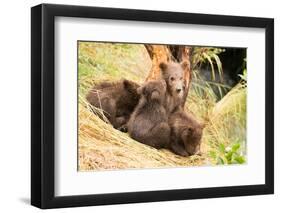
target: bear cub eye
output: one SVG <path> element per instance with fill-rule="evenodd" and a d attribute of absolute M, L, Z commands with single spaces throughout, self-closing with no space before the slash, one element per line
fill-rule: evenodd
<path fill-rule="evenodd" d="M 173 77 L 170 78 L 172 82 L 173 81 L 176 79 Z"/>

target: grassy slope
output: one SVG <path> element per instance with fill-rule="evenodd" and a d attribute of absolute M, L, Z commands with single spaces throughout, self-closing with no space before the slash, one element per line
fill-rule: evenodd
<path fill-rule="evenodd" d="M 235 101 L 237 98 L 246 96 L 234 92 L 228 99 L 216 104 L 214 95 L 210 92 L 209 88 L 193 85 L 190 92 L 187 102 L 188 110 L 194 113 L 199 119 L 207 124 L 204 134 L 202 146 L 203 156 L 180 157 L 167 150 L 158 150 L 132 140 L 129 136 L 114 129 L 108 124 L 89 111 L 89 106 L 85 100 L 85 95 L 92 85 L 103 80 L 117 80 L 123 77 L 140 83 L 143 82 L 149 71 L 151 64 L 150 60 L 143 46 L 139 45 L 117 44 L 113 45 L 109 43 L 90 43 L 84 42 L 79 44 L 79 171 L 125 168 L 142 168 L 165 167 L 180 166 L 205 165 L 217 163 L 217 158 L 224 158 L 225 154 L 221 147 L 226 147 L 238 138 L 231 138 L 234 134 L 229 130 L 241 131 L 245 129 L 245 123 L 243 117 L 232 112 L 243 111 L 243 103 L 238 110 Z M 233 128 L 229 126 L 235 122 L 239 128 Z M 245 135 L 237 134 L 241 136 L 238 140 L 244 139 Z M 231 104 L 234 106 L 228 110 Z M 95 111 L 99 114 L 99 109 Z"/>

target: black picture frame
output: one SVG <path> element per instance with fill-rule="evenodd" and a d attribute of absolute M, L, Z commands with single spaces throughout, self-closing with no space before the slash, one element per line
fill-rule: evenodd
<path fill-rule="evenodd" d="M 69 207 L 112 204 L 147 202 L 177 200 L 189 199 L 208 198 L 270 194 L 274 193 L 274 19 L 246 17 L 170 12 L 107 8 L 97 7 L 74 6 L 46 4 L 42 4 L 31 8 L 31 204 L 43 209 L 50 208 Z M 122 193 L 64 196 L 56 197 L 54 194 L 55 184 L 54 157 L 55 110 L 54 59 L 54 21 L 57 16 L 69 17 L 92 18 L 154 22 L 191 24 L 244 27 L 253 28 L 261 28 L 265 29 L 266 38 L 265 61 L 266 108 L 265 149 L 265 184 L 257 185 L 236 186 L 192 189 L 184 189 L 157 191 L 153 191 Z"/>

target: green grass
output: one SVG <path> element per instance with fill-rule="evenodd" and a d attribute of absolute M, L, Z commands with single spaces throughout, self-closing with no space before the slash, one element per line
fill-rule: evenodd
<path fill-rule="evenodd" d="M 138 82 L 142 81 L 146 76 L 148 74 L 149 68 L 148 58 L 143 54 L 145 48 L 139 45 L 119 44 L 103 43 L 83 42 L 79 43 L 78 59 L 79 73 L 78 71 L 79 85 L 79 90 L 80 94 L 84 95 L 92 85 L 103 80 L 119 80 L 120 78 L 124 78 L 132 80 Z"/>

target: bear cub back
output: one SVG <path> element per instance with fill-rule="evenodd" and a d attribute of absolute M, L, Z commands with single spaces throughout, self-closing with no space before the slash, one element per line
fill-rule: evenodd
<path fill-rule="evenodd" d="M 103 82 L 94 86 L 86 96 L 87 101 L 93 106 L 103 110 L 104 114 L 109 121 L 113 126 L 115 128 L 120 128 L 127 123 L 129 119 L 131 114 L 138 103 L 140 95 L 137 92 L 139 85 L 135 82 L 124 79 L 117 82 Z"/>
<path fill-rule="evenodd" d="M 166 85 L 165 81 L 159 80 L 161 81 L 150 81 L 138 88 L 138 92 L 140 96 L 140 99 L 138 104 L 130 118 L 128 125 L 128 131 L 131 137 L 136 140 L 140 142 L 151 146 L 157 148 L 163 148 L 167 147 L 169 143 L 170 133 L 170 128 L 168 124 L 168 119 L 166 111 L 164 107 L 165 96 L 166 90 Z"/>

